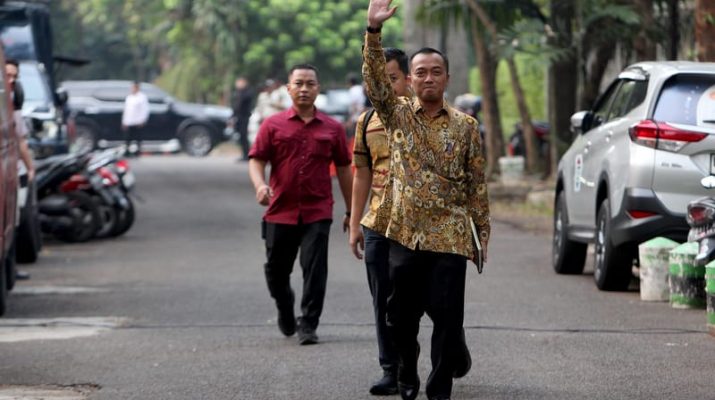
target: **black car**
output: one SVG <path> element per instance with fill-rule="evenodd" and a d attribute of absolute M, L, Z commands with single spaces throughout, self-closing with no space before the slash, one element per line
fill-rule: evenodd
<path fill-rule="evenodd" d="M 141 83 L 140 90 L 147 96 L 150 106 L 150 117 L 143 132 L 142 147 L 149 150 L 168 152 L 182 149 L 188 154 L 194 156 L 206 156 L 214 146 L 230 138 L 232 133 L 228 123 L 233 111 L 229 108 L 213 105 L 195 104 L 178 101 L 156 86 L 148 83 Z M 75 145 L 78 151 L 107 147 L 124 143 L 124 133 L 121 128 L 121 121 L 125 98 L 130 92 L 132 81 L 108 80 L 93 80 L 91 81 L 65 81 L 61 86 L 69 95 L 68 107 L 74 116 L 76 127 L 76 136 Z"/>

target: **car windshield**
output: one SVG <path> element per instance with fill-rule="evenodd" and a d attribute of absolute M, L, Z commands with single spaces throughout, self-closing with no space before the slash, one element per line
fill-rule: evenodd
<path fill-rule="evenodd" d="M 19 76 L 19 81 L 21 82 L 25 97 L 25 102 L 50 102 L 50 94 L 48 86 L 37 64 L 31 64 L 23 63 L 20 65 Z"/>
<path fill-rule="evenodd" d="M 657 121 L 661 121 L 696 126 L 715 126 L 715 75 L 679 74 L 667 80 L 663 87 L 655 109 L 653 119 Z"/>
<path fill-rule="evenodd" d="M 5 50 L 5 54 L 6 58 L 19 59 L 37 59 L 36 51 L 33 43 L 31 30 L 29 23 L 21 26 L 5 26 L 0 29 L 0 37 Z"/>

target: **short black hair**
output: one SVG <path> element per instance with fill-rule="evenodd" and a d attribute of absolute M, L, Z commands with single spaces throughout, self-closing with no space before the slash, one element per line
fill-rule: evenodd
<path fill-rule="evenodd" d="M 11 58 L 7 58 L 5 61 L 6 66 L 7 64 L 14 65 L 14 66 L 19 68 L 19 64 L 18 60 Z"/>
<path fill-rule="evenodd" d="M 357 74 L 353 73 L 349 73 L 347 76 L 347 81 L 348 81 L 350 85 L 356 85 L 360 83 L 360 81 L 358 78 Z"/>
<path fill-rule="evenodd" d="M 417 55 L 422 54 L 437 54 L 442 58 L 445 65 L 446 72 L 449 73 L 449 62 L 447 56 L 438 50 L 430 47 L 423 47 L 411 55 L 410 59 L 410 63 Z"/>
<path fill-rule="evenodd" d="M 319 76 L 318 68 L 311 64 L 305 63 L 301 63 L 303 64 L 297 64 L 291 67 L 288 74 L 289 79 L 290 77 L 295 70 L 301 70 L 299 69 L 306 70 L 313 70 L 315 73 L 317 79 Z"/>
<path fill-rule="evenodd" d="M 408 58 L 405 52 L 397 48 L 388 47 L 383 49 L 384 56 L 387 63 L 394 60 L 398 63 L 399 68 L 405 75 L 409 75 Z"/>

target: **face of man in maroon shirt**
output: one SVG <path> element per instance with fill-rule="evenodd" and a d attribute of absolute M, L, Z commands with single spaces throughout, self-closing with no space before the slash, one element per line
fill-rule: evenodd
<path fill-rule="evenodd" d="M 296 69 L 289 75 L 289 81 L 287 85 L 289 93 L 292 99 L 294 106 L 299 109 L 303 109 L 312 108 L 317 97 L 320 91 L 320 87 L 317 75 L 315 71 L 311 69 Z"/>

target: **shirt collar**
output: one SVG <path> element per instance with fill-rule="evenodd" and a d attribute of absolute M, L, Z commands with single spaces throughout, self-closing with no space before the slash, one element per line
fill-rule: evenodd
<path fill-rule="evenodd" d="M 298 114 L 296 109 L 292 106 L 287 110 L 287 113 L 286 118 L 289 119 L 300 119 L 300 117 Z M 324 119 L 322 111 L 321 113 L 314 105 L 314 120 L 318 120 L 322 122 Z"/>
<path fill-rule="evenodd" d="M 411 99 L 413 112 L 418 113 L 423 113 L 424 111 L 419 99 L 415 96 Z M 445 116 L 449 117 L 450 113 L 449 114 L 450 107 L 447 101 L 443 100 L 442 108 L 441 108 L 440 112 L 440 116 L 444 115 Z"/>

